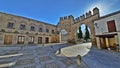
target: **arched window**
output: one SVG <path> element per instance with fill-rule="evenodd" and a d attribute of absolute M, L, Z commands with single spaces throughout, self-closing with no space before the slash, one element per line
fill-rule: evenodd
<path fill-rule="evenodd" d="M 8 22 L 7 27 L 8 28 L 14 28 L 14 23 L 12 22 Z"/>
<path fill-rule="evenodd" d="M 25 25 L 23 24 L 21 24 L 20 27 L 21 30 L 25 30 Z"/>
<path fill-rule="evenodd" d="M 41 25 L 43 24 L 39 25 L 39 32 L 43 32 L 43 25 Z"/>
<path fill-rule="evenodd" d="M 39 32 L 43 32 L 43 30 L 40 26 L 39 31 Z"/>
<path fill-rule="evenodd" d="M 33 26 L 31 26 L 30 30 L 33 31 L 35 31 L 35 27 Z"/>
<path fill-rule="evenodd" d="M 49 29 L 46 29 L 47 34 L 49 31 Z"/>
<path fill-rule="evenodd" d="M 52 30 L 52 33 L 54 33 L 54 30 Z"/>

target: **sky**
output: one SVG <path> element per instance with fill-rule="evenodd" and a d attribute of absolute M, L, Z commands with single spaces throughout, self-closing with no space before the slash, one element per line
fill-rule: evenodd
<path fill-rule="evenodd" d="M 100 16 L 102 16 L 116 11 L 120 10 L 120 0 L 0 0 L 1 1 L 0 4 L 0 12 L 3 12 L 16 15 L 25 17 L 37 20 L 42 21 L 47 23 L 56 25 L 59 21 L 59 18 L 62 17 L 70 15 L 73 15 L 75 19 L 76 18 L 84 14 L 90 10 L 91 10 L 95 7 L 98 7 L 100 10 Z"/>

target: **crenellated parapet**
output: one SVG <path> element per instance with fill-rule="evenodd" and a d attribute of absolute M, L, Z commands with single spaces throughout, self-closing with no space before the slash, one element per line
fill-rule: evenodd
<path fill-rule="evenodd" d="M 89 16 L 93 16 L 92 15 L 91 11 L 87 12 L 86 13 L 86 18 L 91 17 Z"/>
<path fill-rule="evenodd" d="M 70 16 L 69 14 L 68 19 L 74 19 L 74 18 L 71 14 Z"/>
<path fill-rule="evenodd" d="M 71 15 L 68 16 L 60 17 L 60 20 L 71 20 L 69 19 L 74 20 L 74 17 Z"/>
<path fill-rule="evenodd" d="M 79 22 L 80 21 L 80 17 L 76 18 L 75 17 L 74 22 Z"/>
<path fill-rule="evenodd" d="M 87 12 L 81 16 L 77 18 L 74 19 L 74 21 L 75 23 L 85 19 L 95 15 L 98 14 L 99 16 L 99 10 L 96 6 L 92 11 L 91 13 L 91 11 Z M 92 13 L 93 13 L 93 14 L 92 15 Z"/>
<path fill-rule="evenodd" d="M 84 14 L 81 16 L 80 17 L 81 20 L 85 19 L 85 15 Z"/>
<path fill-rule="evenodd" d="M 96 6 L 93 10 L 93 15 L 99 14 L 99 10 Z"/>
<path fill-rule="evenodd" d="M 63 17 L 60 17 L 60 18 L 59 22 L 57 26 L 57 30 L 60 34 L 61 30 L 65 29 L 64 30 L 68 33 L 65 35 L 61 35 L 63 34 L 61 32 L 60 36 L 61 34 L 60 39 L 62 41 L 66 41 L 67 42 L 71 41 L 71 40 L 76 42 L 78 38 L 76 34 L 78 30 L 82 23 L 83 24 L 84 24 L 88 26 L 91 32 L 91 36 L 89 37 L 91 37 L 91 41 L 93 45 L 96 45 L 95 35 L 94 26 L 94 21 L 98 19 L 99 19 L 99 9 L 96 7 L 90 11 L 88 11 L 81 15 L 75 18 L 71 15 Z M 65 37 L 66 36 L 66 39 Z"/>
<path fill-rule="evenodd" d="M 63 20 L 65 20 L 64 17 L 60 17 L 60 21 Z"/>
<path fill-rule="evenodd" d="M 75 23 L 85 19 L 95 15 L 98 14 L 99 16 L 99 10 L 96 6 L 95 9 L 94 7 L 92 11 L 89 11 L 82 15 L 74 19 L 75 18 L 71 15 L 63 17 L 60 17 L 60 20 L 74 20 Z"/>

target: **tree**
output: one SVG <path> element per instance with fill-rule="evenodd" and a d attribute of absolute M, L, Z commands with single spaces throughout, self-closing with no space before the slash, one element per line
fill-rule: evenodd
<path fill-rule="evenodd" d="M 86 30 L 85 34 L 85 38 L 83 38 L 87 41 L 89 38 L 90 40 L 90 34 L 87 26 L 86 24 L 85 32 Z"/>
<path fill-rule="evenodd" d="M 83 38 L 83 36 L 82 32 L 81 27 L 79 27 L 79 31 L 78 36 L 79 40 L 81 38 Z"/>

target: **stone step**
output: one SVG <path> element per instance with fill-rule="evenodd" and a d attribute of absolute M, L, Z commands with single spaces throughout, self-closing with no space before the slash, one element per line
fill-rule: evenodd
<path fill-rule="evenodd" d="M 19 54 L 15 54 L 3 55 L 0 56 L 0 68 L 7 67 L 9 67 L 15 65 L 18 58 L 24 54 L 20 53 L 17 53 Z"/>
<path fill-rule="evenodd" d="M 16 64 L 16 61 L 3 61 L 5 62 L 0 62 L 0 68 L 13 66 L 14 65 Z"/>
<path fill-rule="evenodd" d="M 21 53 L 17 53 L 19 54 L 13 54 L 5 55 L 1 55 L 0 58 L 4 58 L 13 57 L 24 55 Z"/>

